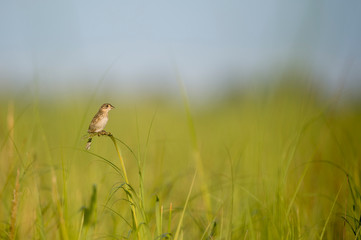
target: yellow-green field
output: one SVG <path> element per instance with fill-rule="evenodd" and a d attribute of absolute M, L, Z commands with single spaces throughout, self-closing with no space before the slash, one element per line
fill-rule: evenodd
<path fill-rule="evenodd" d="M 323 98 L 313 89 L 299 90 L 295 87 L 270 87 L 261 89 L 249 89 L 226 99 L 214 99 L 202 104 L 191 98 L 185 104 L 180 95 L 171 100 L 160 98 L 156 101 L 127 100 L 118 98 L 95 98 L 77 96 L 56 100 L 44 99 L 40 96 L 8 99 L 1 99 L 0 126 L 0 239 L 233 239 L 360 239 L 361 187 L 361 107 L 354 103 L 346 103 L 335 97 Z M 90 151 L 85 150 L 87 126 L 103 102 L 111 102 L 116 108 L 109 113 L 110 118 L 106 130 L 114 135 L 116 146 L 108 136 L 94 137 Z M 118 156 L 116 145 L 120 149 L 122 157 Z M 129 184 L 125 182 L 124 171 L 127 175 Z M 120 164 L 124 160 L 125 168 Z"/>

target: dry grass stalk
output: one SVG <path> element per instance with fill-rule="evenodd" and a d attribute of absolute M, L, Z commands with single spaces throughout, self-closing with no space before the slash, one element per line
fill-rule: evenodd
<path fill-rule="evenodd" d="M 7 122 L 7 126 L 9 134 L 10 139 L 14 140 L 14 106 L 13 102 L 9 102 L 8 107 Z M 10 141 L 8 145 L 9 158 L 12 158 L 13 154 L 13 143 Z"/>
<path fill-rule="evenodd" d="M 20 185 L 19 182 L 19 178 L 20 172 L 18 168 L 16 177 L 15 186 L 13 192 L 13 197 L 12 201 L 11 214 L 10 224 L 9 231 L 9 238 L 10 240 L 15 239 L 16 231 L 16 222 L 17 216 L 18 202 L 19 196 L 18 198 L 19 193 L 19 189 Z"/>

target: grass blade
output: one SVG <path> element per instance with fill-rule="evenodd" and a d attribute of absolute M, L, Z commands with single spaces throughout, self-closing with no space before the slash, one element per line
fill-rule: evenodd
<path fill-rule="evenodd" d="M 196 171 L 193 178 L 189 191 L 187 197 L 185 204 L 183 208 L 183 210 L 181 214 L 181 215 L 177 228 L 175 235 L 174 240 L 178 240 L 178 239 L 180 236 L 180 232 L 184 216 L 189 200 L 191 193 L 195 182 L 196 174 L 197 176 L 197 171 Z"/>
<path fill-rule="evenodd" d="M 342 188 L 342 185 L 341 185 L 333 203 L 329 214 L 327 218 L 323 228 L 320 236 L 320 240 L 322 240 L 326 231 L 326 228 L 330 219 L 331 216 L 336 203 Z"/>

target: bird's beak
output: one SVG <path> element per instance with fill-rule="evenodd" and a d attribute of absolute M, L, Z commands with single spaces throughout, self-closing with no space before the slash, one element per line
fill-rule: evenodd
<path fill-rule="evenodd" d="M 111 109 L 114 109 L 115 107 L 111 105 Z"/>

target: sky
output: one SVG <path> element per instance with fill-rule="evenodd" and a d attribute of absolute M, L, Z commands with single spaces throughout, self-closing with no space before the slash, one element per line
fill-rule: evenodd
<path fill-rule="evenodd" d="M 337 86 L 347 68 L 348 86 L 361 86 L 361 1 L 357 0 L 300 1 L 290 0 L 271 0 L 249 1 L 234 0 L 214 1 L 199 0 L 167 1 L 163 0 L 145 1 L 124 0 L 86 1 L 54 1 L 38 0 L 30 1 L 20 0 L 8 1 L 0 0 L 0 89 L 20 88 L 36 81 L 43 87 L 43 91 L 54 92 L 60 89 L 71 89 L 94 88 L 101 81 L 115 89 L 126 91 L 161 89 L 166 91 L 178 84 L 174 79 L 176 68 L 189 89 L 195 92 L 209 92 L 226 83 L 226 75 L 239 74 L 239 81 L 249 82 L 250 76 L 260 74 L 266 75 L 275 71 L 280 71 L 295 62 L 303 69 L 315 72 L 325 79 L 326 85 Z"/>

